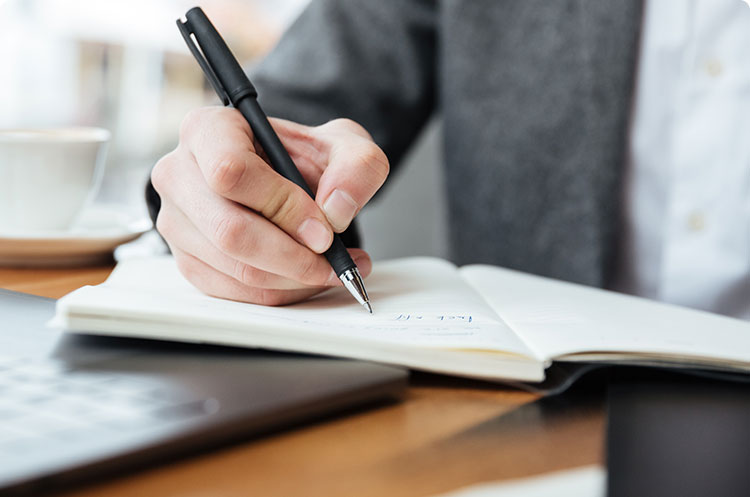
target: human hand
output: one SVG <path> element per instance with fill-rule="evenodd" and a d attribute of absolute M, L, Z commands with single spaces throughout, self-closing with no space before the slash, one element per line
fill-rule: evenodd
<path fill-rule="evenodd" d="M 200 290 L 212 296 L 267 305 L 280 305 L 300 301 L 340 283 L 323 254 L 330 246 L 334 232 L 342 232 L 385 181 L 389 170 L 387 158 L 363 128 L 350 120 L 339 119 L 317 127 L 309 127 L 279 119 L 270 119 L 271 123 L 307 183 L 316 195 L 314 201 L 299 187 L 275 172 L 267 162 L 246 121 L 235 108 L 209 107 L 192 111 L 183 119 L 178 147 L 158 161 L 151 174 L 153 186 L 161 198 L 161 208 L 155 225 L 170 247 L 181 273 Z M 370 273 L 372 264 L 368 254 L 359 248 L 349 250 L 363 277 Z"/>

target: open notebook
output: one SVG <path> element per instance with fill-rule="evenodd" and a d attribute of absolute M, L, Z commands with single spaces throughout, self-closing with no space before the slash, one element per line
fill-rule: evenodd
<path fill-rule="evenodd" d="M 342 289 L 332 290 L 304 303 L 282 307 L 266 307 L 206 297 L 180 276 L 172 257 L 132 259 L 119 264 L 106 283 L 77 290 L 58 301 L 56 322 L 70 331 L 263 348 L 357 358 L 407 366 L 415 369 L 494 380 L 542 381 L 552 361 L 613 361 L 642 364 L 662 364 L 735 370 L 750 370 L 750 323 L 739 320 L 484 265 L 458 267 L 437 258 L 410 258 L 377 263 L 366 283 L 375 312 L 371 316 Z"/>

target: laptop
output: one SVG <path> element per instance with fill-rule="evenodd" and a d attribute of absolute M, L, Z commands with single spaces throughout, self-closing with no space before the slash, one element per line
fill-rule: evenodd
<path fill-rule="evenodd" d="M 272 431 L 354 407 L 393 401 L 403 393 L 407 379 L 406 370 L 358 361 L 213 346 L 81 335 L 67 335 L 45 326 L 54 313 L 54 300 L 0 290 L 0 494 L 31 495 L 143 466 Z"/>

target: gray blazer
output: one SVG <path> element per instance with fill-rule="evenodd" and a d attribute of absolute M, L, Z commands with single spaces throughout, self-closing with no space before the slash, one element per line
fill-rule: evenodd
<path fill-rule="evenodd" d="M 613 270 L 619 228 L 620 180 L 625 157 L 642 10 L 642 0 L 316 0 L 310 5 L 257 70 L 254 80 L 267 113 L 314 125 L 338 117 L 348 117 L 364 124 L 395 166 L 433 113 L 441 111 L 445 124 L 445 161 L 452 258 L 458 263 L 489 263 L 597 286 L 606 286 Z"/>

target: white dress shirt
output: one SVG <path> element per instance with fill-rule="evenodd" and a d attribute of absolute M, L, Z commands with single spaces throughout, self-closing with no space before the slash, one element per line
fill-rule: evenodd
<path fill-rule="evenodd" d="M 750 319 L 750 7 L 738 0 L 651 0 L 646 2 L 624 192 L 624 233 L 615 289 L 659 300 Z"/>

